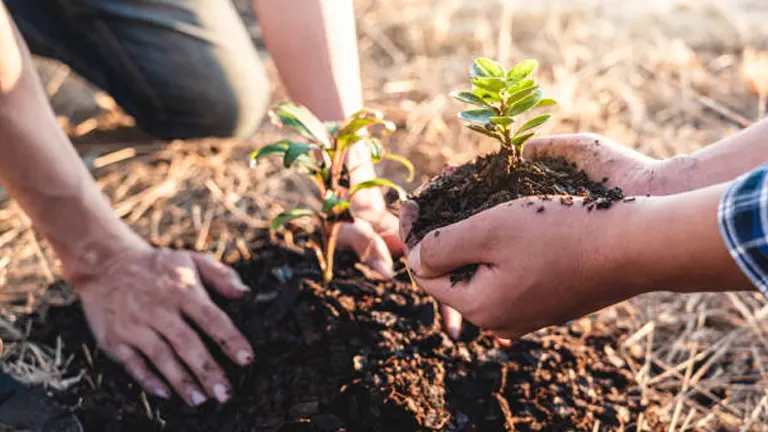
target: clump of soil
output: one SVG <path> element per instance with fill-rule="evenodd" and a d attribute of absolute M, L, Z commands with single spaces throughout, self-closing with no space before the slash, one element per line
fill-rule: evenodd
<path fill-rule="evenodd" d="M 437 301 L 412 285 L 401 262 L 397 281 L 378 281 L 368 276 L 350 254 L 338 257 L 337 276 L 328 290 L 319 286 L 320 272 L 313 256 L 282 247 L 270 246 L 254 251 L 252 260 L 232 264 L 254 292 L 240 302 L 215 298 L 251 342 L 258 356 L 251 367 L 241 369 L 229 362 L 217 349 L 212 350 L 233 383 L 233 399 L 223 406 L 211 401 L 197 408 L 188 408 L 178 396 L 166 401 L 143 393 L 120 367 L 96 349 L 79 304 L 49 310 L 45 319 L 37 320 L 31 338 L 55 346 L 57 337 L 61 336 L 66 359 L 70 354 L 69 373 L 83 372 L 83 379 L 66 391 L 54 393 L 56 398 L 78 416 L 87 431 L 298 431 L 531 430 L 591 431 L 599 420 L 600 430 L 613 429 L 635 430 L 638 415 L 644 410 L 629 370 L 605 359 L 606 346 L 616 347 L 623 335 L 617 330 L 594 325 L 589 332 L 576 327 L 558 327 L 532 334 L 504 349 L 495 339 L 469 326 L 458 343 L 451 341 L 441 329 Z"/>
<path fill-rule="evenodd" d="M 624 198 L 620 188 L 608 188 L 605 184 L 609 179 L 592 180 L 582 171 L 562 157 L 545 157 L 534 161 L 526 160 L 514 163 L 504 149 L 453 169 L 449 169 L 426 185 L 411 198 L 419 205 L 419 214 L 406 241 L 412 247 L 432 230 L 455 223 L 502 203 L 524 197 L 544 196 L 549 197 L 560 196 L 563 205 L 572 205 L 575 197 L 583 198 L 588 211 L 608 208 L 614 202 Z"/>

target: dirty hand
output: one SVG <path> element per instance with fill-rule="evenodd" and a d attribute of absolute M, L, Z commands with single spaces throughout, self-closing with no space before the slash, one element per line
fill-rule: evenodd
<path fill-rule="evenodd" d="M 557 200 L 547 201 L 531 197 L 506 203 L 477 214 L 463 221 L 432 231 L 414 247 L 406 250 L 407 260 L 416 284 L 440 301 L 456 309 L 469 321 L 501 338 L 514 338 L 538 329 L 584 315 L 637 294 L 629 285 L 618 283 L 617 278 L 625 270 L 616 266 L 617 250 L 625 239 L 619 234 L 632 208 L 629 204 L 617 204 L 608 211 L 587 211 L 578 200 L 570 208 Z M 401 209 L 401 235 L 407 235 L 418 215 L 418 204 L 408 201 Z M 480 264 L 471 280 L 452 285 L 449 278 L 450 271 L 471 264 Z"/>
<path fill-rule="evenodd" d="M 230 384 L 222 371 L 204 345 L 200 336 L 185 321 L 185 317 L 193 322 L 214 341 L 228 357 L 241 366 L 249 364 L 254 355 L 250 345 L 229 319 L 209 298 L 203 283 L 229 298 L 240 298 L 248 289 L 231 268 L 202 255 L 191 252 L 152 248 L 142 241 L 136 241 L 108 262 L 101 263 L 86 275 L 72 276 L 70 280 L 81 298 L 84 311 L 99 345 L 110 357 L 121 363 L 146 391 L 159 397 L 166 398 L 171 396 L 166 385 L 149 367 L 142 355 L 148 359 L 187 403 L 194 406 L 201 404 L 210 396 L 222 403 L 228 399 Z"/>
<path fill-rule="evenodd" d="M 674 158 L 665 160 L 654 159 L 603 136 L 590 133 L 579 133 L 533 138 L 525 144 L 523 156 L 530 160 L 550 156 L 562 156 L 583 170 L 593 179 L 597 181 L 607 178 L 607 186 L 621 186 L 625 195 L 666 195 L 671 185 L 674 166 L 678 161 Z"/>

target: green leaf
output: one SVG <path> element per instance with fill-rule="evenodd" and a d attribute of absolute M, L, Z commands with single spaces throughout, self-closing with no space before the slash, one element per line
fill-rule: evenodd
<path fill-rule="evenodd" d="M 304 165 L 311 161 L 316 166 L 314 159 L 308 156 L 308 153 L 313 150 L 318 150 L 321 148 L 313 144 L 301 143 L 291 143 L 285 152 L 284 159 L 284 167 L 289 168 L 297 159 L 301 158 Z"/>
<path fill-rule="evenodd" d="M 535 135 L 535 132 L 532 132 L 521 135 L 518 135 L 514 137 L 511 141 L 511 145 L 519 148 L 523 146 L 531 137 Z"/>
<path fill-rule="evenodd" d="M 409 182 L 413 181 L 415 174 L 415 170 L 414 166 L 412 162 L 406 158 L 402 156 L 393 154 L 386 154 L 382 157 L 385 159 L 390 160 L 397 162 L 405 166 L 409 173 L 406 181 Z"/>
<path fill-rule="evenodd" d="M 337 151 L 343 150 L 347 146 L 359 141 L 364 137 L 373 135 L 369 129 L 375 126 L 379 130 L 375 131 L 375 135 L 379 137 L 391 134 L 397 129 L 394 123 L 384 120 L 381 112 L 377 110 L 362 109 L 351 115 L 341 127 L 336 134 L 337 146 Z"/>
<path fill-rule="evenodd" d="M 398 193 L 400 200 L 405 200 L 407 197 L 407 193 L 403 188 L 389 180 L 384 178 L 377 178 L 357 184 L 350 191 L 349 196 L 350 200 L 359 190 L 368 189 L 378 187 L 388 187 L 394 190 Z"/>
<path fill-rule="evenodd" d="M 557 103 L 554 99 L 546 98 L 539 101 L 536 105 L 536 107 L 547 107 L 557 105 Z"/>
<path fill-rule="evenodd" d="M 473 124 L 466 124 L 465 126 L 474 131 L 479 132 L 490 137 L 497 139 L 501 141 L 503 139 L 499 137 L 499 135 L 492 131 L 482 126 L 480 126 Z"/>
<path fill-rule="evenodd" d="M 284 154 L 293 142 L 286 140 L 282 140 L 275 143 L 267 145 L 258 149 L 251 153 L 250 158 L 250 163 L 252 168 L 255 168 L 257 165 L 257 159 L 266 156 L 273 154 Z"/>
<path fill-rule="evenodd" d="M 475 60 L 470 67 L 470 77 L 472 78 L 485 77 L 489 77 L 494 76 L 479 63 Z"/>
<path fill-rule="evenodd" d="M 506 126 L 511 124 L 515 121 L 512 117 L 500 116 L 494 116 L 489 119 L 491 123 L 498 125 Z"/>
<path fill-rule="evenodd" d="M 470 104 L 483 107 L 492 108 L 492 105 L 482 99 L 478 96 L 470 92 L 452 92 L 451 95 L 454 98 L 460 101 Z"/>
<path fill-rule="evenodd" d="M 335 136 L 341 126 L 341 122 L 330 121 L 324 122 L 327 131 L 330 136 Z"/>
<path fill-rule="evenodd" d="M 497 62 L 493 60 L 486 58 L 479 58 L 474 61 L 477 65 L 489 74 L 484 76 L 498 77 L 503 78 L 506 72 L 503 66 Z"/>
<path fill-rule="evenodd" d="M 317 118 L 310 110 L 303 106 L 284 102 L 276 105 L 269 111 L 269 115 L 273 122 L 278 126 L 287 125 L 309 140 L 319 143 L 326 147 L 330 147 L 330 139 L 326 125 Z"/>
<path fill-rule="evenodd" d="M 525 83 L 531 85 L 522 86 L 520 87 L 516 86 L 512 87 L 505 98 L 506 105 L 511 106 L 528 96 L 539 89 L 539 85 L 535 84 L 532 80 L 528 82 L 527 79 Z"/>
<path fill-rule="evenodd" d="M 482 100 L 488 103 L 499 102 L 501 100 L 497 92 L 493 92 L 480 88 L 474 88 L 470 93 L 478 97 Z"/>
<path fill-rule="evenodd" d="M 543 92 L 538 88 L 535 92 L 527 96 L 510 107 L 504 114 L 507 116 L 515 116 L 527 111 L 534 107 L 542 100 L 542 96 Z"/>
<path fill-rule="evenodd" d="M 465 121 L 476 124 L 484 125 L 490 122 L 490 117 L 496 116 L 496 112 L 486 109 L 477 109 L 475 110 L 471 110 L 460 112 L 458 115 L 459 118 Z"/>
<path fill-rule="evenodd" d="M 317 214 L 314 210 L 307 208 L 296 208 L 284 212 L 279 215 L 272 220 L 271 226 L 271 230 L 274 231 L 288 222 L 295 219 L 303 217 L 312 216 Z"/>
<path fill-rule="evenodd" d="M 371 156 L 373 163 L 377 163 L 381 160 L 382 154 L 382 147 L 381 140 L 374 138 L 369 138 L 369 142 L 371 154 Z"/>
<path fill-rule="evenodd" d="M 551 114 L 544 114 L 534 118 L 530 120 L 524 124 L 516 131 L 516 136 L 522 133 L 537 127 L 541 125 L 546 122 L 550 117 L 551 119 Z"/>
<path fill-rule="evenodd" d="M 345 210 L 349 207 L 350 203 L 349 201 L 338 196 L 332 191 L 328 190 L 326 193 L 324 201 L 322 207 L 322 213 L 329 214 L 335 211 L 337 212 L 341 212 Z"/>
<path fill-rule="evenodd" d="M 510 83 L 515 83 L 521 80 L 526 78 L 530 75 L 537 69 L 538 65 L 537 60 L 524 60 L 508 71 L 506 78 Z"/>
<path fill-rule="evenodd" d="M 493 77 L 479 77 L 475 78 L 471 78 L 471 83 L 480 88 L 494 92 L 497 92 L 506 87 L 507 85 L 505 80 L 501 78 Z"/>

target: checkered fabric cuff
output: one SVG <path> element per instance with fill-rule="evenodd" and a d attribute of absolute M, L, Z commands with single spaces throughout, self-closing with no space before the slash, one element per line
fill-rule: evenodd
<path fill-rule="evenodd" d="M 740 177 L 729 186 L 722 198 L 718 210 L 718 217 L 721 234 L 732 256 L 742 270 L 762 293 L 768 297 L 768 164 L 765 164 L 755 170 Z"/>

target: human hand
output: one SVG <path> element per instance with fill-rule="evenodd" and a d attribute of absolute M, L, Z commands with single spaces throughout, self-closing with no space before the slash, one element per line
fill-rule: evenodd
<path fill-rule="evenodd" d="M 353 249 L 357 254 L 361 262 L 367 265 L 385 277 L 394 277 L 393 262 L 392 256 L 402 255 L 402 243 L 399 236 L 398 221 L 397 217 L 388 210 L 380 188 L 360 189 L 350 200 L 350 210 L 354 218 L 354 223 L 343 223 L 339 232 L 338 242 L 339 246 Z M 350 189 L 360 183 L 376 178 L 376 172 L 372 161 L 369 146 L 362 142 L 349 148 L 347 156 L 347 163 L 350 179 Z"/>
<path fill-rule="evenodd" d="M 626 196 L 643 195 L 665 195 L 671 192 L 677 179 L 675 175 L 675 165 L 680 161 L 676 158 L 661 160 L 651 158 L 606 137 L 590 133 L 579 133 L 532 138 L 525 144 L 523 156 L 530 160 L 550 156 L 561 156 L 583 170 L 593 179 L 597 181 L 607 178 L 607 185 L 621 187 Z"/>
<path fill-rule="evenodd" d="M 153 248 L 145 243 L 136 241 L 106 262 L 100 264 L 86 275 L 71 276 L 70 280 L 81 299 L 85 314 L 98 344 L 112 359 L 123 364 L 129 374 L 148 392 L 162 398 L 171 397 L 167 387 L 148 366 L 142 355 L 149 359 L 175 390 L 188 404 L 196 406 L 206 401 L 205 393 L 223 403 L 229 398 L 230 383 L 205 347 L 199 335 L 184 321 L 186 317 L 199 326 L 233 361 L 242 366 L 249 364 L 254 356 L 252 348 L 226 314 L 214 305 L 203 286 L 203 282 L 223 295 L 234 299 L 242 297 L 248 289 L 231 268 L 197 253 Z M 185 370 L 185 366 L 192 372 L 192 376 Z"/>
<path fill-rule="evenodd" d="M 530 198 L 502 204 L 455 224 L 432 231 L 414 247 L 405 251 L 411 272 L 416 283 L 439 301 L 456 309 L 470 321 L 502 338 L 513 338 L 550 325 L 562 323 L 641 293 L 639 286 L 631 284 L 631 269 L 620 250 L 627 241 L 622 229 L 641 203 L 614 205 L 610 210 L 589 212 L 577 201 L 571 206 L 564 206 L 559 201 Z M 413 202 L 406 202 L 401 209 L 401 236 L 407 235 L 418 215 L 418 206 Z M 452 286 L 449 275 L 452 270 L 471 264 L 479 264 L 477 271 L 469 281 Z"/>

